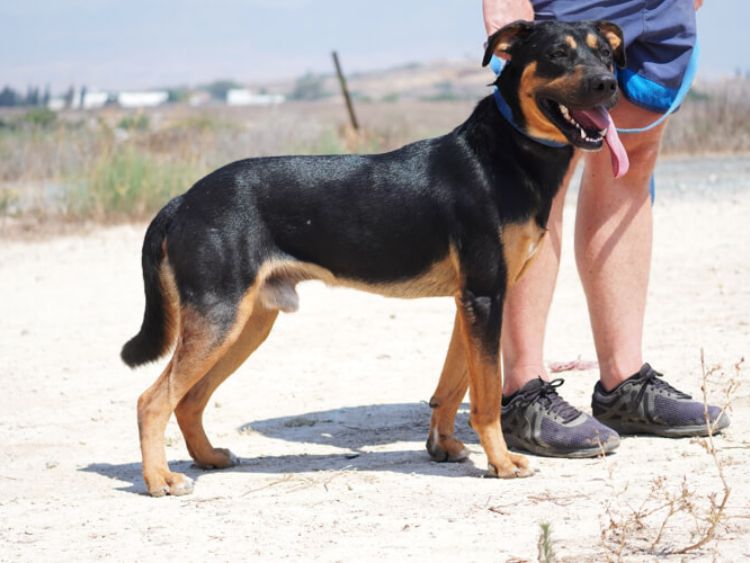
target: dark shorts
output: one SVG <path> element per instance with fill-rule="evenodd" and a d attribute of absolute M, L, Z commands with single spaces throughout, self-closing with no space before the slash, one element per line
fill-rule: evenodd
<path fill-rule="evenodd" d="M 676 97 L 683 80 L 696 40 L 696 24 L 693 0 L 532 0 L 537 20 L 552 19 L 562 21 L 595 20 L 608 20 L 623 28 L 626 50 L 627 68 L 618 70 L 618 80 L 625 97 L 632 102 L 651 111 L 662 113 L 667 111 Z"/>

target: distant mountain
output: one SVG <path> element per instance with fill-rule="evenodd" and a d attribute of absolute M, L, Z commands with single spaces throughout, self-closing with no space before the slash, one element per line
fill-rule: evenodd
<path fill-rule="evenodd" d="M 479 61 L 463 60 L 444 60 L 425 63 L 414 63 L 376 71 L 353 73 L 347 75 L 347 82 L 353 97 L 360 100 L 391 101 L 410 99 L 450 100 L 455 99 L 478 99 L 488 92 L 487 86 L 494 78 L 492 71 L 481 67 Z M 296 79 L 260 84 L 250 84 L 252 88 L 275 94 L 282 94 L 289 99 L 303 99 L 307 100 L 322 99 L 339 94 L 339 88 L 337 79 L 333 71 L 329 74 L 308 74 Z"/>

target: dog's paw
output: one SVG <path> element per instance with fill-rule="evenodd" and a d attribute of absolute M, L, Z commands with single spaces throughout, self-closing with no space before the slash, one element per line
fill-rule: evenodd
<path fill-rule="evenodd" d="M 469 451 L 462 442 L 451 437 L 439 437 L 434 440 L 432 432 L 426 443 L 426 448 L 433 461 L 440 462 L 462 462 L 469 458 Z"/>
<path fill-rule="evenodd" d="M 224 448 L 214 448 L 210 454 L 200 459 L 195 459 L 195 466 L 202 469 L 225 469 L 240 464 L 240 459 L 228 449 Z"/>
<path fill-rule="evenodd" d="M 156 483 L 148 483 L 148 492 L 153 497 L 162 497 L 167 495 L 176 496 L 180 496 L 189 494 L 193 492 L 194 483 L 192 479 L 180 473 L 168 473 Z"/>
<path fill-rule="evenodd" d="M 524 456 L 508 453 L 506 458 L 497 463 L 489 463 L 488 471 L 486 477 L 506 479 L 521 478 L 532 476 L 535 472 L 529 465 L 528 461 Z"/>

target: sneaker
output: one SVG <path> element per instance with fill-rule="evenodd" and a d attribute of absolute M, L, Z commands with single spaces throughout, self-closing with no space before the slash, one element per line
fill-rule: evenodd
<path fill-rule="evenodd" d="M 505 439 L 509 447 L 544 456 L 577 458 L 594 457 L 603 453 L 609 453 L 619 446 L 619 437 L 616 432 L 575 408 L 560 397 L 556 390 L 565 380 L 559 379 L 547 382 L 539 378 L 529 382 L 516 393 L 503 399 L 502 412 L 502 426 Z"/>
<path fill-rule="evenodd" d="M 713 426 L 713 433 L 717 433 L 728 426 L 730 422 L 728 416 L 715 406 L 708 406 L 707 411 L 702 402 L 692 400 L 691 396 L 674 388 L 662 379 L 663 375 L 655 370 L 646 362 L 639 371 L 609 392 L 605 391 L 600 382 L 596 384 L 592 398 L 592 410 L 595 418 L 604 424 L 622 434 L 651 434 L 666 437 L 688 437 L 708 435 L 706 415 Z"/>

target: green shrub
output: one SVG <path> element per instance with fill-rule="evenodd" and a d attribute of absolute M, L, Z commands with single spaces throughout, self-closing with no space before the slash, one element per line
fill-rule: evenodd
<path fill-rule="evenodd" d="M 118 122 L 117 127 L 124 130 L 144 131 L 148 130 L 150 122 L 148 116 L 142 113 L 136 113 L 134 114 L 129 114 L 125 116 Z"/>
<path fill-rule="evenodd" d="M 29 110 L 23 115 L 22 120 L 23 122 L 33 126 L 44 128 L 48 128 L 55 124 L 57 117 L 55 112 L 47 108 L 38 107 Z"/>
<path fill-rule="evenodd" d="M 189 188 L 202 175 L 197 167 L 188 162 L 158 158 L 133 147 L 124 147 L 105 154 L 95 163 L 88 176 L 80 180 L 70 194 L 70 211 L 75 215 L 104 219 L 111 218 L 140 218 L 148 216 L 160 208 L 171 198 Z"/>

